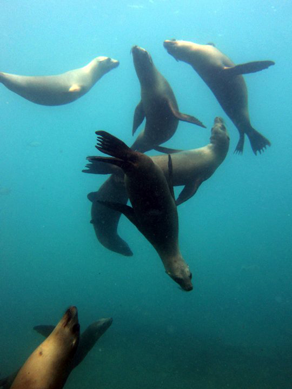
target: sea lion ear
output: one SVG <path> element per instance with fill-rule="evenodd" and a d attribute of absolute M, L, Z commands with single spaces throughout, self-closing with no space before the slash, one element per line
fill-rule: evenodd
<path fill-rule="evenodd" d="M 216 47 L 214 43 L 213 42 L 210 42 L 206 43 L 206 45 L 210 45 L 211 46 Z"/>

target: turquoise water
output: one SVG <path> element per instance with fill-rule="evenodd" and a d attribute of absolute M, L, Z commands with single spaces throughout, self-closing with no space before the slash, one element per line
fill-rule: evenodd
<path fill-rule="evenodd" d="M 32 329 L 35 324 L 56 324 L 69 304 L 78 306 L 81 329 L 102 317 L 113 317 L 113 324 L 80 366 L 73 371 L 66 388 L 155 388 L 180 389 L 187 386 L 194 388 L 256 388 L 287 389 L 292 387 L 291 365 L 292 361 L 291 218 L 291 69 L 292 4 L 288 1 L 252 0 L 244 1 L 138 1 L 12 1 L 1 1 L 0 71 L 24 75 L 57 74 L 83 66 L 97 56 L 108 56 L 120 60 L 120 66 L 104 76 L 88 94 L 72 104 L 56 107 L 48 107 L 32 104 L 0 85 L 1 126 L 0 159 L 0 256 L 0 378 L 18 368 L 42 339 Z M 176 95 L 181 111 L 195 116 L 206 124 L 207 130 L 181 122 L 175 135 L 166 145 L 178 148 L 193 148 L 207 145 L 215 115 L 224 117 L 231 139 L 230 152 L 222 165 L 191 200 L 179 207 L 181 250 L 193 273 L 194 291 L 184 294 L 165 273 L 158 255 L 142 235 L 122 216 L 119 232 L 132 248 L 135 256 L 127 258 L 106 250 L 97 241 L 90 220 L 90 204 L 86 195 L 100 187 L 106 177 L 81 174 L 88 155 L 97 155 L 95 130 L 109 131 L 131 145 L 133 112 L 140 99 L 140 88 L 130 53 L 131 46 L 137 44 L 150 52 L 157 67 L 170 83 Z M 243 156 L 233 155 L 238 139 L 238 132 L 224 113 L 211 92 L 189 65 L 174 60 L 162 46 L 163 41 L 172 37 L 202 43 L 212 42 L 236 63 L 258 60 L 275 60 L 276 66 L 262 72 L 245 76 L 248 89 L 252 125 L 273 143 L 262 155 L 255 157 L 247 140 Z"/>

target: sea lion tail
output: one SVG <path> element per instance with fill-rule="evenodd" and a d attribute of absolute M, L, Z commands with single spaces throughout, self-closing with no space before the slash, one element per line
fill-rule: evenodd
<path fill-rule="evenodd" d="M 247 135 L 249 139 L 252 149 L 256 156 L 258 151 L 261 154 L 265 150 L 267 146 L 271 146 L 271 142 L 261 134 L 257 131 L 254 129 L 252 129 L 253 131 L 248 132 Z"/>

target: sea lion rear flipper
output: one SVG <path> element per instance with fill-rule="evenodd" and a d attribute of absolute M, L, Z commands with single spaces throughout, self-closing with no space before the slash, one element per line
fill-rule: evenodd
<path fill-rule="evenodd" d="M 98 202 L 99 203 L 104 205 L 110 208 L 123 214 L 139 229 L 138 224 L 138 220 L 137 222 L 136 216 L 132 207 L 129 206 L 124 204 L 117 203 L 106 201 L 101 201 L 97 200 Z"/>
<path fill-rule="evenodd" d="M 96 131 L 97 139 L 97 146 L 95 146 L 98 150 L 104 153 L 112 156 L 116 159 L 125 160 L 126 162 L 128 158 L 133 152 L 126 144 L 119 139 L 107 132 L 103 131 Z"/>
<path fill-rule="evenodd" d="M 183 150 L 167 148 L 166 147 L 156 146 L 157 147 L 153 147 L 153 149 L 159 152 L 167 154 L 172 154 L 176 153 L 184 151 Z"/>
<path fill-rule="evenodd" d="M 92 157 L 87 157 L 87 159 L 91 162 L 95 161 L 100 162 L 112 164 L 117 166 L 121 168 L 123 168 L 124 164 L 125 164 L 124 161 L 121 160 L 117 158 L 105 157 L 98 156 L 94 156 Z"/>
<path fill-rule="evenodd" d="M 108 164 L 102 163 L 98 161 L 90 160 L 90 163 L 86 165 L 86 169 L 83 169 L 82 171 L 83 173 L 92 174 L 113 174 L 116 170 L 117 169 L 113 166 Z M 89 157 L 87 158 L 91 158 L 93 157 Z"/>
<path fill-rule="evenodd" d="M 32 328 L 34 329 L 34 330 L 45 337 L 48 337 L 53 331 L 55 327 L 56 326 L 50 325 L 38 325 Z"/>
<path fill-rule="evenodd" d="M 197 191 L 199 187 L 203 181 L 202 179 L 197 179 L 196 181 L 190 184 L 186 185 L 182 191 L 179 195 L 176 201 L 176 204 L 177 206 L 183 203 L 192 197 Z"/>
<path fill-rule="evenodd" d="M 141 124 L 143 121 L 145 117 L 145 114 L 142 102 L 141 100 L 140 102 L 136 107 L 134 114 L 133 125 L 132 131 L 132 135 L 134 135 L 137 129 Z"/>
<path fill-rule="evenodd" d="M 224 74 L 227 74 L 231 76 L 235 76 L 239 75 L 252 73 L 264 70 L 273 65 L 275 65 L 275 62 L 271 61 L 252 61 L 254 62 L 250 62 L 243 64 L 236 65 L 233 67 L 225 67 L 224 70 Z"/>
<path fill-rule="evenodd" d="M 168 104 L 171 111 L 175 117 L 179 120 L 191 123 L 197 125 L 201 127 L 206 128 L 206 127 L 201 121 L 194 117 L 190 115 L 184 114 L 180 112 L 174 108 L 172 103 L 168 100 Z"/>

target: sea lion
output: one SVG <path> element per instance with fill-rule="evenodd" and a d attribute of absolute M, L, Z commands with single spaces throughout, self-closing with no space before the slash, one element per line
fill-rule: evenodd
<path fill-rule="evenodd" d="M 132 150 L 123 142 L 108 133 L 104 131 L 97 131 L 98 139 L 97 149 L 106 154 L 113 156 L 115 158 L 103 157 L 95 157 L 95 159 L 106 163 L 114 164 L 118 166 L 124 171 L 125 175 L 124 179 L 128 195 L 132 205 L 132 208 L 126 205 L 108 202 L 102 202 L 111 208 L 123 213 L 138 229 L 154 247 L 158 253 L 163 263 L 167 274 L 186 291 L 191 291 L 193 288 L 191 280 L 192 275 L 180 252 L 178 240 L 178 218 L 177 209 L 175 203 L 172 184 L 168 182 L 160 168 L 146 155 Z M 171 158 L 169 155 L 169 181 L 171 181 Z"/>
<path fill-rule="evenodd" d="M 97 192 L 89 193 L 87 197 L 92 202 L 91 211 L 91 221 L 97 238 L 102 245 L 110 250 L 121 254 L 125 256 L 132 256 L 133 254 L 129 246 L 117 233 L 117 228 L 121 214 L 121 213 L 107 207 L 99 201 L 110 201 L 115 203 L 126 204 L 128 200 L 128 197 L 124 182 L 124 175 L 120 168 L 117 174 L 110 176 L 99 189 Z"/>
<path fill-rule="evenodd" d="M 72 370 L 80 364 L 96 343 L 99 339 L 107 330 L 111 325 L 114 319 L 110 318 L 104 318 L 106 319 L 101 319 L 93 323 L 81 334 L 79 343 L 75 354 L 72 361 L 71 370 Z M 50 325 L 39 325 L 34 327 L 37 332 L 46 337 L 48 337 L 52 333 L 56 326 Z M 18 373 L 19 370 L 5 378 L 0 380 L 0 388 L 9 389 Z"/>
<path fill-rule="evenodd" d="M 141 100 L 135 109 L 132 133 L 134 133 L 146 117 L 146 124 L 144 129 L 131 147 L 134 150 L 145 152 L 165 142 L 171 138 L 177 129 L 179 120 L 186 121 L 200 126 L 205 127 L 199 120 L 192 116 L 180 113 L 178 109 L 178 105 L 172 89 L 168 82 L 156 68 L 150 55 L 146 50 L 137 46 L 133 46 L 132 51 L 135 69 L 141 85 Z"/>
<path fill-rule="evenodd" d="M 94 59 L 88 64 L 81 68 L 69 71 L 60 75 L 44 76 L 22 76 L 0 72 L 0 83 L 3 83 L 7 88 L 28 100 L 34 103 L 42 105 L 51 106 L 61 105 L 70 103 L 81 97 L 89 91 L 102 76 L 119 65 L 119 61 L 103 56 L 99 56 Z"/>
<path fill-rule="evenodd" d="M 169 54 L 171 54 L 176 60 L 180 60 L 190 64 L 210 88 L 225 112 L 230 118 L 239 131 L 240 137 L 239 141 L 235 150 L 236 153 L 242 153 L 244 145 L 244 133 L 248 136 L 254 154 L 261 153 L 266 147 L 271 145 L 270 141 L 258 132 L 251 126 L 248 108 L 248 94 L 246 85 L 242 74 L 247 74 L 263 70 L 276 63 L 272 61 L 258 61 L 236 65 L 225 55 L 218 50 L 213 44 L 202 45 L 187 41 L 171 40 L 165 40 L 164 46 Z"/>
<path fill-rule="evenodd" d="M 10 389 L 62 389 L 71 371 L 71 366 L 74 355 L 77 349 L 80 332 L 80 327 L 78 321 L 77 307 L 70 307 L 66 312 L 54 330 L 42 344 L 36 348 L 19 371 Z"/>
<path fill-rule="evenodd" d="M 214 125 L 211 131 L 210 143 L 204 147 L 185 151 L 178 151 L 172 155 L 173 175 L 173 186 L 185 186 L 175 203 L 179 205 L 193 196 L 203 182 L 210 178 L 226 157 L 229 147 L 229 136 L 222 118 L 217 117 L 214 121 Z M 92 202 L 92 217 L 94 216 L 95 223 L 94 226 L 97 237 L 101 244 L 113 251 L 125 255 L 117 238 L 121 239 L 117 232 L 119 220 L 121 213 L 103 206 L 102 213 L 99 212 L 99 203 L 93 200 L 104 197 L 105 201 L 111 193 L 111 186 L 115 185 L 116 194 L 114 202 L 120 202 L 118 198 L 123 198 L 123 204 L 126 204 L 127 192 L 119 177 L 118 184 L 115 184 L 115 175 L 120 176 L 121 169 L 116 166 L 97 161 L 92 157 L 88 157 L 90 163 L 86 165 L 87 169 L 82 171 L 86 173 L 97 174 L 114 174 L 103 185 L 98 192 L 93 192 L 89 195 Z M 150 157 L 163 171 L 166 176 L 168 175 L 168 157 L 164 155 Z M 156 149 L 163 152 L 172 153 L 174 150 L 158 147 Z"/>

